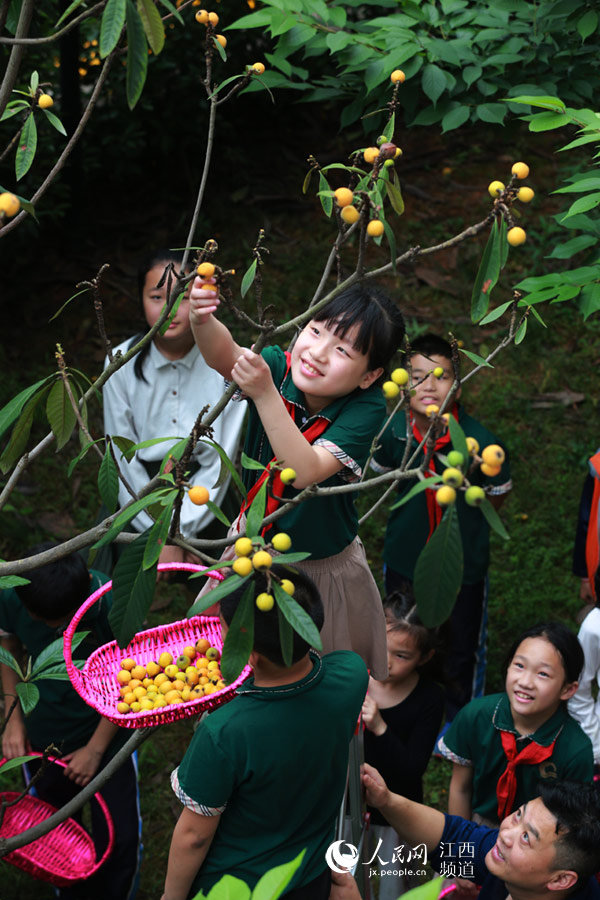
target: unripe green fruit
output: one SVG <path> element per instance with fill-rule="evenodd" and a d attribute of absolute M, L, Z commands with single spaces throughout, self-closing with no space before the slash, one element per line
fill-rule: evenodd
<path fill-rule="evenodd" d="M 462 467 L 464 464 L 464 457 L 461 452 L 456 450 L 451 450 L 447 455 L 447 459 L 449 466 L 456 467 Z"/>
<path fill-rule="evenodd" d="M 460 469 L 454 467 L 450 467 L 445 469 L 441 476 L 444 483 L 454 488 L 459 487 L 462 485 L 464 478 Z"/>
<path fill-rule="evenodd" d="M 485 498 L 485 492 L 480 486 L 472 485 L 465 491 L 465 500 L 468 505 L 473 506 L 480 506 L 483 502 Z"/>

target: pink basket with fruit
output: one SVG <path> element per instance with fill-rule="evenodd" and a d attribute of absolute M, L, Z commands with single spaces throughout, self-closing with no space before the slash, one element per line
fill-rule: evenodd
<path fill-rule="evenodd" d="M 72 818 L 67 818 L 46 834 L 4 856 L 3 860 L 25 871 L 34 878 L 64 887 L 88 878 L 96 872 L 109 856 L 114 846 L 114 826 L 110 813 L 102 796 L 98 792 L 92 799 L 99 804 L 106 821 L 108 836 L 107 846 L 101 856 L 97 857 L 93 840 L 87 831 Z M 58 810 L 50 804 L 29 793 L 20 798 L 21 792 L 3 791 L 0 795 L 0 802 L 15 804 L 6 807 L 0 830 L 0 837 L 6 839 L 20 834 L 50 818 Z M 51 763 L 66 768 L 66 764 L 60 760 L 48 759 Z M 1 759 L 0 768 L 7 760 Z"/>
<path fill-rule="evenodd" d="M 64 633 L 64 653 L 67 671 L 74 687 L 86 703 L 115 724 L 127 728 L 137 728 L 163 724 L 211 710 L 233 698 L 236 688 L 252 673 L 248 665 L 231 685 L 224 685 L 218 666 L 218 658 L 223 647 L 219 617 L 197 616 L 152 628 L 137 634 L 125 648 L 119 648 L 116 641 L 103 645 L 92 653 L 81 670 L 72 663 L 72 642 L 76 629 L 86 612 L 105 594 L 113 588 L 110 580 L 91 595 L 78 610 Z M 204 664 L 201 657 L 190 659 L 190 669 L 194 668 L 199 677 L 190 684 L 187 679 L 179 698 L 157 686 L 156 695 L 162 694 L 163 700 L 153 702 L 153 708 L 136 707 L 120 712 L 117 707 L 125 701 L 127 694 L 125 690 L 131 680 L 140 682 L 144 679 L 133 678 L 133 668 L 125 670 L 121 663 L 125 660 L 143 668 L 153 662 L 162 675 L 166 667 L 157 662 L 164 653 L 176 660 L 186 648 L 195 648 L 199 641 L 208 642 L 214 658 L 206 661 L 208 674 L 200 675 L 204 670 L 194 663 Z M 181 563 L 159 564 L 158 571 L 173 571 L 206 572 L 205 566 Z M 214 571 L 209 575 L 218 580 L 224 579 L 220 572 Z M 212 693 L 200 692 L 200 682 L 204 680 L 204 689 Z M 147 692 L 139 691 L 141 697 L 147 696 Z M 185 686 L 191 688 L 188 695 Z M 130 677 L 123 675 L 124 670 Z"/>

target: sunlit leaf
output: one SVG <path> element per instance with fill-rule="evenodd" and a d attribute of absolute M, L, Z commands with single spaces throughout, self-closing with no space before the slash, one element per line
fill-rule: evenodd
<path fill-rule="evenodd" d="M 261 876 L 252 893 L 252 900 L 275 900 L 279 899 L 290 883 L 292 878 L 300 866 L 307 850 L 302 850 L 293 860 L 275 867 L 271 869 Z M 429 898 L 424 898 L 424 900 L 429 900 Z"/>

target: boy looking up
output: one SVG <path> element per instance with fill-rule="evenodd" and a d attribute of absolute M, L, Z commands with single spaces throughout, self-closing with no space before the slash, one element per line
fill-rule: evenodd
<path fill-rule="evenodd" d="M 163 900 L 185 900 L 201 889 L 206 893 L 226 873 L 236 876 L 253 888 L 265 871 L 290 860 L 306 847 L 306 854 L 285 895 L 288 900 L 328 900 L 330 877 L 324 854 L 334 835 L 334 824 L 345 787 L 349 746 L 369 680 L 365 664 L 353 651 L 335 651 L 320 658 L 295 632 L 291 667 L 286 667 L 281 656 L 277 606 L 266 612 L 254 608 L 254 639 L 250 662 L 254 676 L 239 687 L 233 700 L 202 719 L 179 768 L 172 773 L 172 787 L 185 807 L 173 833 Z M 271 571 L 290 579 L 295 585 L 294 598 L 304 608 L 319 629 L 322 623 L 322 605 L 316 586 L 305 574 L 274 565 Z M 246 589 L 245 584 L 221 600 L 221 625 L 225 632 Z M 266 575 L 255 575 L 255 597 L 267 589 Z"/>
<path fill-rule="evenodd" d="M 484 660 L 476 660 L 478 645 L 484 651 L 484 628 L 489 558 L 489 525 L 480 509 L 466 504 L 463 491 L 458 491 L 456 504 L 464 555 L 463 582 L 450 619 L 450 638 L 447 659 L 447 687 L 446 718 L 450 722 L 460 707 L 483 692 Z M 412 381 L 415 386 L 408 411 L 408 421 L 403 413 L 396 415 L 380 439 L 380 448 L 375 454 L 373 469 L 384 473 L 400 466 L 404 457 L 408 430 L 412 455 L 431 425 L 425 409 L 433 403 L 441 409 L 454 383 L 451 346 L 446 340 L 431 333 L 415 340 L 411 346 Z M 441 520 L 443 510 L 435 501 L 435 491 L 425 491 L 389 513 L 384 546 L 385 581 L 386 593 L 401 589 L 413 580 L 417 558 Z M 492 477 L 484 475 L 478 467 L 469 473 L 470 483 L 483 486 L 489 499 L 497 510 L 512 487 L 507 457 L 499 473 Z M 475 438 L 481 449 L 490 444 L 502 444 L 488 429 L 468 414 L 458 402 L 462 391 L 458 388 L 453 405 L 445 410 L 456 417 L 466 436 Z M 437 453 L 445 455 L 452 449 L 448 429 L 437 440 L 429 468 L 431 474 L 440 474 L 445 467 Z M 403 480 L 398 487 L 398 499 L 415 485 L 412 480 Z M 422 449 L 413 464 L 418 466 L 424 458 Z M 438 367 L 444 371 L 440 378 L 432 373 Z M 476 663 L 483 662 L 480 672 Z"/>

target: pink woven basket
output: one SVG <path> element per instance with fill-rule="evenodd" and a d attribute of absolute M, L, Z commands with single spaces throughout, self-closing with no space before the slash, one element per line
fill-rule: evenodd
<path fill-rule="evenodd" d="M 218 649 L 223 648 L 219 617 L 197 616 L 160 626 L 138 633 L 125 648 L 119 648 L 115 640 L 92 652 L 81 671 L 74 665 L 72 659 L 72 639 L 78 625 L 85 614 L 113 586 L 110 580 L 91 595 L 78 610 L 64 633 L 64 653 L 67 671 L 74 687 L 86 703 L 112 722 L 126 728 L 136 728 L 164 724 L 213 709 L 232 699 L 236 689 L 252 672 L 248 665 L 233 683 L 207 696 L 151 710 L 122 714 L 116 710 L 120 698 L 117 677 L 123 658 L 131 657 L 143 665 L 158 658 L 164 650 L 176 655 L 181 654 L 185 646 L 196 643 L 198 639 L 205 638 Z M 158 565 L 159 571 L 206 571 L 206 567 L 181 562 Z M 208 573 L 217 580 L 223 580 L 222 574 L 217 571 Z"/>
<path fill-rule="evenodd" d="M 47 834 L 26 845 L 7 854 L 2 859 L 23 870 L 36 879 L 49 882 L 61 888 L 88 878 L 96 872 L 109 856 L 114 846 L 114 827 L 111 815 L 102 796 L 98 792 L 93 798 L 99 805 L 107 822 L 108 842 L 103 855 L 98 860 L 92 838 L 86 830 L 72 818 L 66 819 Z M 28 829 L 41 823 L 58 811 L 52 805 L 28 793 L 15 805 L 6 808 L 0 831 L 0 837 L 7 838 L 21 834 Z M 15 801 L 22 792 L 0 792 L 0 801 Z M 66 768 L 66 764 L 60 760 L 50 759 L 53 763 Z M 1 767 L 7 759 L 1 759 Z"/>

